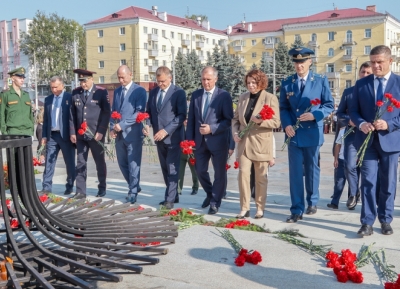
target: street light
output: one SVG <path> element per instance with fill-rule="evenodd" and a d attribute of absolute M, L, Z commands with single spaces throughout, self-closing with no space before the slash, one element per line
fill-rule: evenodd
<path fill-rule="evenodd" d="M 163 38 L 168 39 L 171 45 L 172 61 L 172 66 L 173 82 L 174 86 L 175 84 L 175 67 L 174 52 L 174 46 L 172 44 L 172 40 L 171 42 L 170 38 L 168 38 L 165 36 L 163 36 Z"/>

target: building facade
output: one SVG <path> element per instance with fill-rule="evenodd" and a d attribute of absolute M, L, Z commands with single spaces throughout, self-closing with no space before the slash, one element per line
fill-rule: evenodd
<path fill-rule="evenodd" d="M 107 89 L 111 90 L 119 85 L 116 72 L 120 65 L 125 64 L 133 70 L 133 80 L 150 90 L 155 78 L 155 73 L 157 68 L 162 65 L 172 68 L 172 61 L 179 50 L 184 54 L 194 50 L 204 64 L 207 59 L 207 52 L 211 52 L 215 45 L 227 45 L 229 39 L 224 31 L 210 28 L 210 23 L 206 21 L 188 19 L 170 15 L 165 12 L 159 12 L 155 6 L 150 10 L 132 6 L 125 9 L 85 24 L 86 37 L 87 69 L 96 72 L 95 79 L 96 83 L 104 83 Z"/>
<path fill-rule="evenodd" d="M 400 74 L 400 21 L 388 13 L 376 13 L 376 6 L 372 5 L 362 9 L 355 8 L 347 9 L 337 9 L 326 11 L 306 17 L 247 23 L 241 23 L 227 29 L 230 41 L 230 53 L 240 54 L 246 67 L 250 67 L 254 63 L 258 64 L 263 54 L 272 62 L 273 47 L 278 41 L 283 41 L 290 46 L 297 39 L 301 39 L 304 44 L 315 51 L 312 68 L 315 72 L 327 75 L 332 94 L 338 104 L 344 89 L 353 85 L 358 78 L 358 69 L 362 63 L 369 60 L 369 52 L 375 46 L 384 44 L 392 48 L 392 71 Z M 242 44 L 241 49 L 236 44 Z"/>
<path fill-rule="evenodd" d="M 19 47 L 20 37 L 22 32 L 28 32 L 29 24 L 33 21 L 29 19 L 13 19 L 9 21 L 4 20 L 0 21 L 0 49 L 1 53 L 0 58 L 0 90 L 7 89 L 9 84 L 9 77 L 8 72 L 11 71 L 20 66 L 24 67 L 27 71 L 24 86 L 25 86 L 25 90 L 29 92 L 32 99 L 34 94 L 31 88 L 30 78 L 31 72 L 29 61 L 29 57 L 21 52 Z"/>

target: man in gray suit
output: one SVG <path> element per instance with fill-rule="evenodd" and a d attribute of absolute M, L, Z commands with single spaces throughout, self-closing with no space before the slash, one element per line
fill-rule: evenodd
<path fill-rule="evenodd" d="M 118 163 L 122 173 L 129 186 L 127 201 L 133 204 L 136 202 L 137 196 L 139 190 L 140 174 L 140 170 L 142 155 L 142 145 L 143 139 L 142 124 L 135 121 L 139 112 L 144 112 L 146 104 L 146 92 L 144 88 L 132 82 L 132 72 L 125 64 L 118 68 L 117 75 L 121 86 L 114 91 L 114 95 L 112 107 L 112 112 L 116 111 L 121 114 L 122 118 L 116 125 L 112 119 L 110 122 L 110 136 L 116 139 L 116 151 Z"/>
<path fill-rule="evenodd" d="M 157 82 L 158 86 L 150 91 L 146 110 L 150 116 L 150 122 L 153 128 L 154 137 L 157 147 L 158 154 L 166 188 L 164 201 L 160 203 L 168 209 L 173 208 L 175 202 L 179 201 L 177 192 L 179 175 L 180 153 L 181 155 L 180 143 L 184 138 L 184 130 L 183 123 L 186 118 L 187 105 L 185 92 L 180 88 L 171 83 L 172 77 L 171 71 L 168 67 L 162 66 L 157 69 L 156 74 Z"/>

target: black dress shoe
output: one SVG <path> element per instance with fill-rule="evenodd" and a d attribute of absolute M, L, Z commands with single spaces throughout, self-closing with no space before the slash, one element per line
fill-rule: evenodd
<path fill-rule="evenodd" d="M 66 189 L 64 193 L 64 195 L 68 195 L 72 193 L 74 191 L 67 189 Z"/>
<path fill-rule="evenodd" d="M 40 195 L 43 194 L 47 195 L 51 193 L 51 191 L 45 190 L 40 190 L 42 191 L 38 191 L 39 196 Z"/>
<path fill-rule="evenodd" d="M 199 190 L 195 190 L 193 189 L 191 193 L 191 195 L 196 195 L 198 191 Z"/>
<path fill-rule="evenodd" d="M 373 229 L 371 225 L 369 225 L 363 224 L 360 229 L 357 233 L 357 235 L 361 236 L 361 237 L 365 236 L 369 236 L 373 234 Z"/>
<path fill-rule="evenodd" d="M 175 203 L 179 203 L 179 194 L 176 194 L 176 196 L 174 202 Z"/>
<path fill-rule="evenodd" d="M 218 208 L 215 206 L 210 206 L 208 213 L 209 215 L 216 214 L 218 212 Z"/>
<path fill-rule="evenodd" d="M 298 220 L 302 220 L 303 219 L 302 216 L 303 215 L 293 214 L 289 216 L 286 220 L 287 223 L 294 223 L 298 221 Z"/>
<path fill-rule="evenodd" d="M 330 203 L 326 205 L 328 206 L 326 207 L 333 209 L 338 209 L 338 205 L 337 205 Z"/>
<path fill-rule="evenodd" d="M 384 223 L 386 222 L 382 223 L 381 222 L 381 226 L 382 234 L 386 235 L 390 235 L 393 234 L 393 230 L 390 224 L 388 223 Z"/>
<path fill-rule="evenodd" d="M 77 193 L 71 198 L 76 199 L 82 199 L 86 198 L 86 194 L 81 193 Z"/>
<path fill-rule="evenodd" d="M 257 213 L 254 217 L 255 219 L 259 219 L 263 218 L 264 214 L 265 213 L 259 214 Z"/>
<path fill-rule="evenodd" d="M 315 206 L 308 206 L 306 212 L 306 214 L 311 215 L 316 213 L 317 211 L 317 207 Z"/>
<path fill-rule="evenodd" d="M 202 206 L 200 207 L 204 208 L 208 207 L 210 204 L 210 202 L 211 198 L 207 196 L 203 202 Z"/>
<path fill-rule="evenodd" d="M 173 209 L 174 205 L 174 203 L 169 202 L 165 202 L 164 206 L 165 208 L 171 210 L 169 209 Z"/>
<path fill-rule="evenodd" d="M 349 209 L 354 208 L 357 204 L 357 197 L 355 196 L 350 196 L 347 201 L 346 204 L 346 205 Z"/>
<path fill-rule="evenodd" d="M 249 209 L 248 211 L 245 211 L 247 212 L 243 215 L 238 214 L 236 217 L 238 219 L 244 219 L 245 217 L 249 217 L 250 213 Z"/>
<path fill-rule="evenodd" d="M 166 201 L 162 201 L 158 204 L 161 205 L 165 205 L 166 203 Z"/>
<path fill-rule="evenodd" d="M 99 190 L 97 195 L 95 196 L 98 197 L 102 197 L 106 195 L 106 191 L 104 190 Z"/>

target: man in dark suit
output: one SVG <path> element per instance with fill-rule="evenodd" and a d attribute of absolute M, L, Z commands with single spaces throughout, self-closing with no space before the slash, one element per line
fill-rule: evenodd
<path fill-rule="evenodd" d="M 323 119 L 329 115 L 333 110 L 333 102 L 327 78 L 323 76 L 313 73 L 310 69 L 312 62 L 311 56 L 315 52 L 307 48 L 300 47 L 294 48 L 289 51 L 295 66 L 296 74 L 290 76 L 282 81 L 280 96 L 280 114 L 282 125 L 287 137 L 292 137 L 288 147 L 289 171 L 291 206 L 291 214 L 286 221 L 292 223 L 302 219 L 304 211 L 306 214 L 315 214 L 317 211 L 317 204 L 319 200 L 319 192 L 320 170 L 318 163 L 319 150 L 324 141 L 323 132 Z M 305 112 L 311 105 L 311 100 L 318 99 L 320 104 L 312 107 L 311 112 Z M 305 212 L 303 171 L 303 162 L 304 168 L 307 207 Z M 297 120 L 300 120 L 300 127 L 296 130 L 292 127 L 296 124 Z"/>
<path fill-rule="evenodd" d="M 179 198 L 177 193 L 179 177 L 180 153 L 181 154 L 180 142 L 184 139 L 184 130 L 183 123 L 186 118 L 187 105 L 186 100 L 186 93 L 180 88 L 171 83 L 172 77 L 171 71 L 168 67 L 162 66 L 157 69 L 156 74 L 157 82 L 158 86 L 150 91 L 147 106 L 147 111 L 150 116 L 150 122 L 153 128 L 154 138 L 156 145 L 164 180 L 166 186 L 164 202 L 159 203 L 168 209 L 172 209 L 175 203 L 179 202 Z"/>
<path fill-rule="evenodd" d="M 389 92 L 396 100 L 400 101 L 400 76 L 391 72 L 392 56 L 391 49 L 383 44 L 372 49 L 370 53 L 370 58 L 373 74 L 357 81 L 350 101 L 349 114 L 352 121 L 359 129 L 356 133 L 354 144 L 358 150 L 369 133 L 372 132 L 361 167 L 361 193 L 362 203 L 360 220 L 362 225 L 358 232 L 358 236 L 367 236 L 373 234 L 373 225 L 377 216 L 381 226 L 382 233 L 386 235 L 392 234 L 393 230 L 390 224 L 393 220 L 394 200 L 396 193 L 397 168 L 400 149 L 400 109 L 396 108 L 391 112 L 385 112 L 381 118 L 374 121 L 377 110 L 376 101 L 381 100 L 385 101 L 384 94 Z M 379 169 L 380 189 L 377 203 L 376 196 L 376 186 L 379 162 Z M 386 110 L 388 105 L 386 102 L 380 109 Z"/>
<path fill-rule="evenodd" d="M 349 194 L 348 199 L 346 205 L 349 210 L 354 210 L 360 197 L 359 186 L 360 169 L 357 165 L 357 150 L 354 146 L 355 133 L 357 129 L 355 127 L 348 114 L 348 109 L 350 101 L 354 88 L 353 86 L 344 90 L 340 103 L 338 107 L 337 114 L 338 122 L 342 121 L 348 126 L 345 133 L 352 127 L 354 127 L 353 132 L 348 135 L 344 140 L 344 150 L 345 172 L 346 177 L 348 184 L 349 190 Z M 359 79 L 372 74 L 372 70 L 370 62 L 365 62 L 360 66 L 359 73 Z M 338 209 L 338 204 L 333 203 L 326 205 L 329 207 L 334 209 Z"/>
<path fill-rule="evenodd" d="M 81 86 L 73 90 L 69 121 L 70 123 L 70 138 L 72 143 L 76 143 L 78 156 L 77 161 L 76 192 L 73 198 L 80 199 L 86 197 L 87 160 L 89 148 L 91 152 L 96 165 L 97 175 L 99 183 L 97 197 L 103 197 L 106 193 L 106 177 L 107 173 L 105 159 L 104 143 L 106 131 L 107 131 L 110 117 L 110 107 L 107 90 L 94 84 L 93 79 L 94 72 L 76 68 L 73 72 L 78 74 L 79 80 Z M 94 136 L 87 132 L 83 135 L 77 134 L 83 122 L 87 123 L 88 128 Z M 99 144 L 100 141 L 103 145 Z"/>
<path fill-rule="evenodd" d="M 64 83 L 60 76 L 55 76 L 50 79 L 50 86 L 53 93 L 45 98 L 42 134 L 42 138 L 41 145 L 46 146 L 45 167 L 43 174 L 42 190 L 40 193 L 49 194 L 52 190 L 52 181 L 59 151 L 61 150 L 66 168 L 67 175 L 65 195 L 72 194 L 75 178 L 75 148 L 70 139 L 69 121 L 71 101 L 71 94 L 64 91 Z"/>
<path fill-rule="evenodd" d="M 198 176 L 200 182 L 207 195 L 202 205 L 203 208 L 210 206 L 208 214 L 216 214 L 221 204 L 221 200 L 225 192 L 226 180 L 226 165 L 229 147 L 229 131 L 231 128 L 231 121 L 233 117 L 232 99 L 229 93 L 215 86 L 218 78 L 218 72 L 214 67 L 208 66 L 202 69 L 201 78 L 203 88 L 193 92 L 189 107 L 188 121 L 186 135 L 186 140 L 194 140 L 196 145 L 194 153 L 196 160 L 195 166 Z M 208 168 L 210 157 L 214 168 L 214 181 L 212 184 L 208 172 Z"/>
<path fill-rule="evenodd" d="M 117 75 L 121 86 L 114 91 L 112 110 L 121 114 L 121 119 L 117 124 L 111 119 L 110 126 L 110 136 L 116 139 L 116 151 L 118 163 L 121 171 L 129 187 L 127 202 L 134 204 L 137 199 L 137 195 L 140 190 L 140 169 L 141 165 L 143 140 L 142 124 L 135 121 L 139 112 L 144 112 L 146 104 L 146 92 L 144 88 L 132 82 L 132 71 L 125 65 L 121 65 L 117 71 Z"/>

